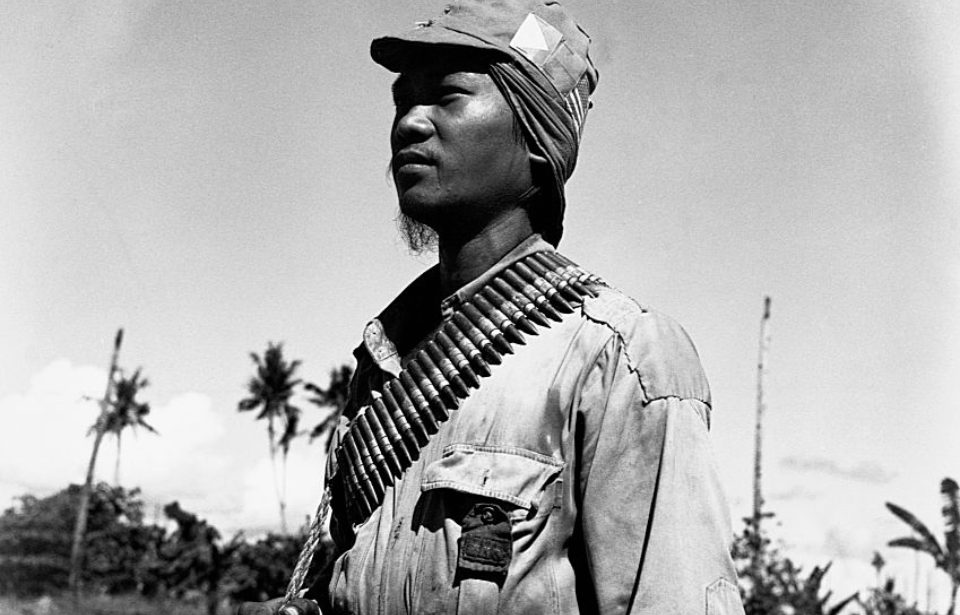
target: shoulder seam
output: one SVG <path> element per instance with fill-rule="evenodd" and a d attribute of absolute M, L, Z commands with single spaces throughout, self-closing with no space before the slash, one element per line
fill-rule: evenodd
<path fill-rule="evenodd" d="M 629 354 L 626 350 L 627 344 L 619 330 L 613 325 L 605 321 L 600 320 L 587 314 L 582 304 L 580 310 L 582 317 L 589 321 L 609 329 L 615 338 L 619 341 L 620 351 L 626 361 L 629 372 L 633 373 L 636 377 L 644 398 L 644 407 L 648 402 L 648 394 L 643 380 L 640 375 L 639 369 L 635 366 Z M 638 303 L 637 305 L 642 312 L 647 312 Z"/>
<path fill-rule="evenodd" d="M 669 399 L 676 399 L 680 401 L 696 401 L 704 404 L 708 408 L 712 410 L 712 404 L 708 401 L 695 396 L 667 395 L 663 395 L 647 400 L 647 403 L 651 403 L 657 401 L 661 401 Z"/>

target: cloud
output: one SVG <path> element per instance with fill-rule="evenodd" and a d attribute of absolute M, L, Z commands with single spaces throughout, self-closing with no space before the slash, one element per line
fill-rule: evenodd
<path fill-rule="evenodd" d="M 782 459 L 780 463 L 783 468 L 803 472 L 818 473 L 840 478 L 866 483 L 877 484 L 887 484 L 895 478 L 895 474 L 888 471 L 875 462 L 863 462 L 851 467 L 845 467 L 830 459 L 819 457 L 788 456 Z"/>
<path fill-rule="evenodd" d="M 231 530 L 242 528 L 250 535 L 279 530 L 279 510 L 274 483 L 273 472 L 269 458 L 265 456 L 242 478 L 242 492 L 238 509 L 219 518 L 222 526 Z M 291 447 L 286 469 L 287 497 L 286 517 L 289 530 L 294 530 L 313 517 L 322 493 L 322 483 L 324 468 L 320 446 L 309 446 Z M 282 476 L 281 459 L 277 458 L 277 476 Z"/>
<path fill-rule="evenodd" d="M 26 493 L 47 493 L 66 486 L 70 482 L 83 482 L 92 439 L 85 437 L 98 412 L 97 404 L 89 400 L 102 394 L 106 377 L 105 370 L 87 366 L 75 366 L 65 359 L 59 359 L 32 377 L 26 393 L 10 395 L 0 400 L 0 420 L 4 428 L 0 431 L 0 447 L 6 460 L 0 468 L 0 506 L 8 505 L 12 497 Z"/>
<path fill-rule="evenodd" d="M 94 440 L 89 431 L 100 411 L 95 399 L 103 395 L 106 373 L 102 368 L 75 365 L 66 359 L 58 359 L 32 377 L 27 391 L 0 399 L 0 447 L 6 460 L 0 470 L 0 506 L 9 506 L 13 497 L 27 493 L 43 496 L 84 480 Z M 216 447 L 224 432 L 223 418 L 213 411 L 210 397 L 197 393 L 184 393 L 165 403 L 152 403 L 148 422 L 160 432 L 159 436 L 143 430 L 123 433 L 120 470 L 122 485 L 137 485 L 152 499 L 187 498 L 198 504 L 210 505 L 223 498 L 224 476 L 231 466 L 229 457 Z M 108 434 L 101 443 L 95 475 L 98 480 L 113 481 L 116 456 L 116 438 Z"/>
<path fill-rule="evenodd" d="M 775 501 L 782 504 L 794 501 L 805 501 L 816 500 L 822 496 L 822 491 L 805 485 L 794 485 L 788 488 L 778 491 L 771 492 L 767 498 L 771 502 Z"/>
<path fill-rule="evenodd" d="M 119 483 L 126 487 L 139 486 L 149 519 L 164 523 L 160 506 L 174 500 L 216 526 L 225 537 L 243 528 L 250 535 L 279 530 L 280 522 L 273 477 L 266 442 L 260 439 L 262 427 L 233 412 L 216 411 L 209 396 L 196 392 L 181 393 L 168 400 L 153 399 L 148 388 L 143 397 L 152 405 L 147 421 L 159 434 L 141 430 L 123 433 Z M 95 400 L 102 396 L 107 372 L 99 367 L 75 365 L 66 359 L 58 359 L 32 377 L 26 391 L 0 398 L 0 447 L 5 461 L 0 467 L 0 510 L 10 506 L 14 497 L 26 494 L 44 496 L 84 480 L 94 440 L 88 433 L 100 410 Z M 288 501 L 287 516 L 290 529 L 295 529 L 314 513 L 322 491 L 323 457 L 319 446 L 297 442 L 291 448 L 287 464 Z M 115 436 L 107 435 L 102 441 L 96 468 L 96 479 L 114 482 L 117 451 Z M 259 444 L 251 449 L 247 443 L 253 438 Z"/>

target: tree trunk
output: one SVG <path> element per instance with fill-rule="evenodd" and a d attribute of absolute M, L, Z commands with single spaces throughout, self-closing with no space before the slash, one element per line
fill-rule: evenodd
<path fill-rule="evenodd" d="M 215 583 L 211 583 L 207 588 L 205 598 L 207 615 L 217 615 L 219 608 L 220 595 L 219 594 L 219 584 Z"/>
<path fill-rule="evenodd" d="M 79 582 L 83 553 L 83 544 L 87 523 L 89 502 L 91 495 L 96 461 L 99 448 L 105 432 L 105 421 L 108 410 L 114 375 L 116 371 L 119 352 L 123 336 L 122 327 L 116 334 L 104 396 L 100 403 L 100 413 L 95 425 L 95 439 L 87 470 L 85 482 L 81 489 L 77 517 L 72 544 L 68 585 L 73 595 L 74 612 L 80 613 L 80 601 Z"/>
<path fill-rule="evenodd" d="M 117 447 L 115 464 L 114 473 L 114 480 L 115 486 L 120 487 L 120 469 L 121 447 L 122 440 L 121 439 L 121 434 L 119 431 L 116 435 L 117 439 Z"/>
<path fill-rule="evenodd" d="M 281 490 L 280 479 L 278 474 L 276 460 L 277 446 L 273 421 L 273 415 L 271 414 L 268 420 L 268 432 L 273 479 L 275 491 L 279 507 L 281 526 L 281 534 L 287 535 L 286 512 L 286 506 L 285 497 Z"/>
<path fill-rule="evenodd" d="M 762 465 L 762 421 L 766 406 L 764 392 L 764 383 L 766 372 L 766 357 L 770 342 L 770 332 L 769 327 L 771 300 L 768 295 L 764 300 L 764 310 L 761 322 L 758 358 L 757 405 L 756 412 L 754 474 L 753 481 L 753 509 L 752 520 L 754 536 L 756 543 L 753 547 L 752 560 L 751 564 L 755 572 L 759 571 L 762 553 L 761 521 L 763 516 L 763 501 L 761 489 Z"/>

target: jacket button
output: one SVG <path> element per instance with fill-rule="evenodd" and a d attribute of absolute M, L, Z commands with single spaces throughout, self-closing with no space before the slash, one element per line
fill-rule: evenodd
<path fill-rule="evenodd" d="M 483 507 L 482 511 L 481 509 L 480 519 L 484 524 L 489 525 L 495 523 L 494 513 L 491 507 Z"/>

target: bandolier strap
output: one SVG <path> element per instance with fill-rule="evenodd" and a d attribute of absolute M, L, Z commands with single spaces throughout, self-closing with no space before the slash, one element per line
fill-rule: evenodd
<path fill-rule="evenodd" d="M 525 345 L 524 334 L 535 335 L 574 310 L 587 296 L 596 297 L 592 287 L 607 285 L 598 277 L 587 272 L 557 252 L 541 251 L 519 260 L 498 273 L 481 289 L 457 308 L 450 317 L 407 357 L 398 376 L 387 381 L 381 391 L 373 391 L 373 402 L 359 410 L 328 460 L 326 488 L 285 594 L 286 601 L 302 596 L 304 582 L 331 509 L 331 481 L 338 477 L 344 486 L 347 512 L 352 523 L 360 523 L 367 519 L 383 501 L 386 491 L 419 457 L 421 450 L 463 399 L 480 386 L 480 377 L 490 377 L 493 367 L 502 363 L 502 354 L 513 354 L 513 344 Z"/>
<path fill-rule="evenodd" d="M 503 355 L 515 353 L 514 345 L 526 345 L 524 334 L 535 335 L 574 310 L 587 297 L 597 296 L 591 286 L 604 286 L 604 282 L 556 252 L 542 251 L 524 257 L 499 272 L 480 290 L 456 308 L 451 316 L 406 357 L 399 375 L 388 380 L 381 391 L 372 391 L 373 402 L 359 410 L 346 429 L 328 465 L 327 485 L 338 475 L 345 490 L 347 510 L 351 523 L 362 523 L 383 503 L 387 488 L 394 484 L 420 455 L 421 450 L 472 390 L 480 387 L 481 377 L 490 377 L 494 366 L 501 364 Z"/>

